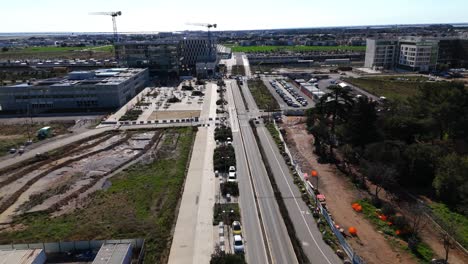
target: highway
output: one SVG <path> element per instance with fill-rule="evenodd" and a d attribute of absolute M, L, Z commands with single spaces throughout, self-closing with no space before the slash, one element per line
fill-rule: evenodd
<path fill-rule="evenodd" d="M 232 96 L 237 111 L 238 125 L 238 129 L 233 129 L 233 133 L 237 164 L 239 176 L 240 204 L 246 239 L 246 254 L 248 263 L 285 263 L 292 264 L 298 262 L 284 222 L 280 213 L 279 208 L 274 196 L 273 190 L 264 165 L 252 130 L 248 122 L 250 118 L 245 108 L 239 89 L 235 82 L 229 82 L 228 87 L 231 92 L 228 92 L 228 97 Z M 260 230 L 254 231 L 251 229 L 257 229 L 260 225 Z M 237 128 L 235 124 L 231 126 Z M 265 262 L 265 257 L 269 260 Z M 254 224 L 259 220 L 258 224 Z"/>

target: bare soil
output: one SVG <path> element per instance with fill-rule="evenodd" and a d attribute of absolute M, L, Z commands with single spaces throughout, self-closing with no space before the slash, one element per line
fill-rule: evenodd
<path fill-rule="evenodd" d="M 317 157 L 313 152 L 313 136 L 307 133 L 306 127 L 301 118 L 287 118 L 282 126 L 287 132 L 286 139 L 293 155 L 299 163 L 303 171 L 311 171 L 312 168 L 318 172 L 319 178 L 319 190 L 326 196 L 327 206 L 336 223 L 346 229 L 352 226 L 358 230 L 358 236 L 355 238 L 348 238 L 348 241 L 355 251 L 368 263 L 418 263 L 413 256 L 401 249 L 390 246 L 389 241 L 381 234 L 375 230 L 371 223 L 370 223 L 352 209 L 351 205 L 354 201 L 366 197 L 366 193 L 360 191 L 353 187 L 350 181 L 343 175 L 331 164 L 321 164 L 317 162 Z"/>
<path fill-rule="evenodd" d="M 105 177 L 125 164 L 132 160 L 145 150 L 146 146 L 152 142 L 154 137 L 160 134 L 153 132 L 140 132 L 131 137 L 134 132 L 126 132 L 128 133 L 95 139 L 77 146 L 79 152 L 71 153 L 52 162 L 48 162 L 41 166 L 32 170 L 23 171 L 23 167 L 0 177 L 5 179 L 0 186 L 0 205 L 2 209 L 0 213 L 0 222 L 5 223 L 11 221 L 12 217 L 26 212 L 30 212 L 50 210 L 54 211 L 65 205 L 77 195 L 86 192 L 89 196 L 90 192 L 85 191 L 91 188 L 95 191 L 103 187 L 94 186 L 101 178 Z M 15 174 L 21 176 L 16 178 Z"/>
<path fill-rule="evenodd" d="M 293 155 L 299 163 L 304 172 L 314 169 L 319 173 L 319 189 L 321 193 L 325 194 L 327 201 L 327 205 L 336 223 L 346 229 L 351 226 L 357 227 L 358 233 L 358 238 L 353 238 L 349 237 L 348 240 L 355 251 L 368 263 L 417 263 L 417 260 L 408 252 L 402 249 L 406 247 L 406 242 L 387 236 L 378 231 L 361 215 L 357 213 L 351 208 L 351 204 L 358 199 L 369 197 L 367 192 L 360 190 L 353 186 L 349 179 L 339 171 L 331 164 L 321 164 L 317 162 L 317 157 L 313 152 L 313 136 L 307 132 L 304 118 L 288 117 L 282 127 L 286 130 L 287 134 L 286 139 Z M 445 256 L 443 245 L 436 227 L 428 218 L 426 223 L 420 234 L 424 242 L 428 244 L 437 256 L 441 257 Z M 449 259 L 450 263 L 468 263 L 468 256 L 458 249 L 451 249 Z M 408 215 L 411 213 L 403 204 L 395 205 L 403 214 Z M 387 196 L 382 190 L 382 197 Z M 390 203 L 390 198 L 386 200 Z"/>

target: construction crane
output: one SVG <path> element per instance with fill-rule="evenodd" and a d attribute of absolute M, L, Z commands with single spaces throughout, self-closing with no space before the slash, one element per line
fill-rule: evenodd
<path fill-rule="evenodd" d="M 113 29 L 114 39 L 115 43 L 119 42 L 119 40 L 117 28 L 116 17 L 122 15 L 122 12 L 120 11 L 116 11 L 118 12 L 93 12 L 88 14 L 93 15 L 104 15 L 111 16 L 112 18 L 113 25 Z"/>
<path fill-rule="evenodd" d="M 201 23 L 185 23 L 188 25 L 199 26 L 206 27 L 208 31 L 208 36 L 209 46 L 209 54 L 210 60 L 212 57 L 212 43 L 211 32 L 211 28 L 217 28 L 217 24 Z"/>

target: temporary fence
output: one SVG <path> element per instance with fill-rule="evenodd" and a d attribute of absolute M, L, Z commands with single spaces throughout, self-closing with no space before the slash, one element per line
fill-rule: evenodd
<path fill-rule="evenodd" d="M 341 232 L 336 227 L 334 222 L 331 218 L 327 210 L 320 203 L 316 203 L 320 213 L 323 217 L 338 240 L 342 248 L 353 264 L 364 264 L 365 262 L 356 254 L 343 236 Z M 273 121 L 276 129 L 278 132 L 280 139 L 284 146 L 284 149 L 288 156 L 297 173 L 300 177 L 302 179 L 302 183 L 305 187 L 307 191 L 312 198 L 317 201 L 317 198 L 314 191 L 312 184 L 303 177 L 302 178 L 303 173 L 299 165 L 295 161 L 282 135 L 275 122 Z"/>

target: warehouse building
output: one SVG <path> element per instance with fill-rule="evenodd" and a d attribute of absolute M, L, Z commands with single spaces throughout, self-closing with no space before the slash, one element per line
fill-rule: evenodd
<path fill-rule="evenodd" d="M 132 248 L 131 244 L 103 244 L 101 247 L 92 264 L 130 264 L 132 259 Z"/>
<path fill-rule="evenodd" d="M 27 249 L 23 250 L 0 250 L 0 264 L 44 264 L 46 261 L 46 257 L 45 253 L 43 249 Z"/>
<path fill-rule="evenodd" d="M 67 110 L 80 112 L 85 111 L 115 109 L 122 106 L 139 92 L 148 85 L 149 77 L 147 69 L 124 68 L 113 68 L 111 69 L 103 69 L 92 71 L 87 71 L 71 72 L 65 77 L 48 79 L 0 87 L 0 112 L 9 113 L 27 112 L 34 113 L 63 111 Z"/>

